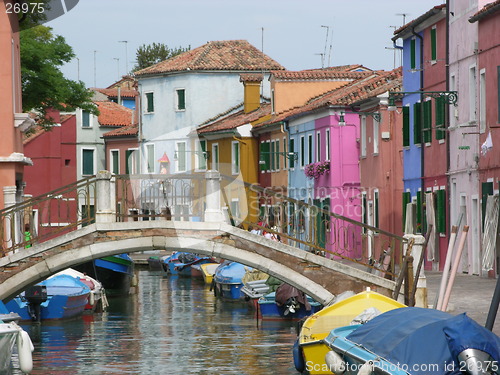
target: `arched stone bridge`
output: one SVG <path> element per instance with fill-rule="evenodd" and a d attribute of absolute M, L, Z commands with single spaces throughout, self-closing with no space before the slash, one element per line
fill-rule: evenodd
<path fill-rule="evenodd" d="M 109 223 L 103 222 L 92 224 L 59 237 L 16 252 L 0 259 L 0 300 L 9 300 L 30 285 L 36 283 L 61 270 L 90 260 L 121 253 L 130 253 L 140 251 L 162 249 L 192 252 L 209 256 L 236 261 L 265 272 L 297 287 L 325 306 L 329 304 L 336 294 L 349 290 L 357 292 L 369 287 L 383 294 L 390 296 L 395 286 L 395 282 L 321 256 L 282 243 L 278 243 L 222 222 L 192 222 L 158 220 Z"/>

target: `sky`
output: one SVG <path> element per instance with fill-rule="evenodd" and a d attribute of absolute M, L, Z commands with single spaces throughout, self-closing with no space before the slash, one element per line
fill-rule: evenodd
<path fill-rule="evenodd" d="M 351 64 L 360 64 L 375 70 L 390 70 L 401 65 L 400 57 L 394 53 L 392 38 L 395 29 L 427 12 L 434 6 L 445 3 L 439 0 L 80 0 L 73 9 L 46 24 L 55 34 L 63 36 L 77 56 L 61 69 L 68 79 L 83 81 L 87 87 L 106 87 L 118 80 L 134 67 L 137 48 L 143 44 L 162 43 L 172 48 L 189 46 L 193 49 L 210 41 L 243 39 L 249 42 L 289 70 L 301 70 Z"/>

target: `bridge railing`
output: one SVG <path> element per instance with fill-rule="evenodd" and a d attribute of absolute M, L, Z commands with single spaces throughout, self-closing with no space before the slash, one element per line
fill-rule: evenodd
<path fill-rule="evenodd" d="M 91 223 L 94 221 L 95 206 L 97 198 L 95 176 L 91 176 L 54 190 L 40 196 L 27 199 L 13 206 L 0 210 L 0 244 L 2 256 L 8 252 L 31 247 L 33 243 L 45 241 Z"/>
<path fill-rule="evenodd" d="M 253 184 L 241 182 L 246 192 L 248 206 L 253 206 L 259 210 L 256 220 L 250 215 L 241 215 L 241 212 L 249 212 L 236 207 L 231 210 L 231 203 L 234 199 L 234 192 L 230 189 L 221 188 L 231 221 L 235 225 L 250 226 L 261 231 L 272 233 L 283 242 L 326 257 L 336 259 L 366 268 L 370 272 L 395 280 L 402 264 L 403 252 L 407 239 L 384 230 L 352 219 L 348 217 L 332 212 L 328 199 L 315 201 L 311 204 L 288 196 L 287 193 Z M 232 178 L 223 176 L 223 180 L 232 181 Z"/>

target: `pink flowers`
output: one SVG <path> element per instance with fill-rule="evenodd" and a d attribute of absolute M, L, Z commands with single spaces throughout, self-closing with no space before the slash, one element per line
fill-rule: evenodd
<path fill-rule="evenodd" d="M 312 163 L 305 166 L 304 171 L 305 174 L 307 178 L 314 179 L 312 178 L 316 179 L 318 178 L 322 175 L 330 171 L 330 161 L 321 161 L 323 162 Z"/>

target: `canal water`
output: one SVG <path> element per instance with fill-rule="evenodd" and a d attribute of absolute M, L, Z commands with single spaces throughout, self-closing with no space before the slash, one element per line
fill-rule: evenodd
<path fill-rule="evenodd" d="M 34 369 L 32 374 L 56 375 L 71 374 L 180 374 L 249 374 L 298 374 L 293 366 L 292 347 L 297 335 L 295 322 L 267 322 L 257 321 L 253 311 L 246 303 L 221 301 L 202 280 L 173 276 L 167 277 L 141 269 L 138 273 L 138 292 L 128 297 L 110 299 L 108 312 L 85 316 L 65 322 L 21 325 L 29 332 L 35 347 L 33 355 Z M 18 369 L 13 374 L 22 374 Z"/>

